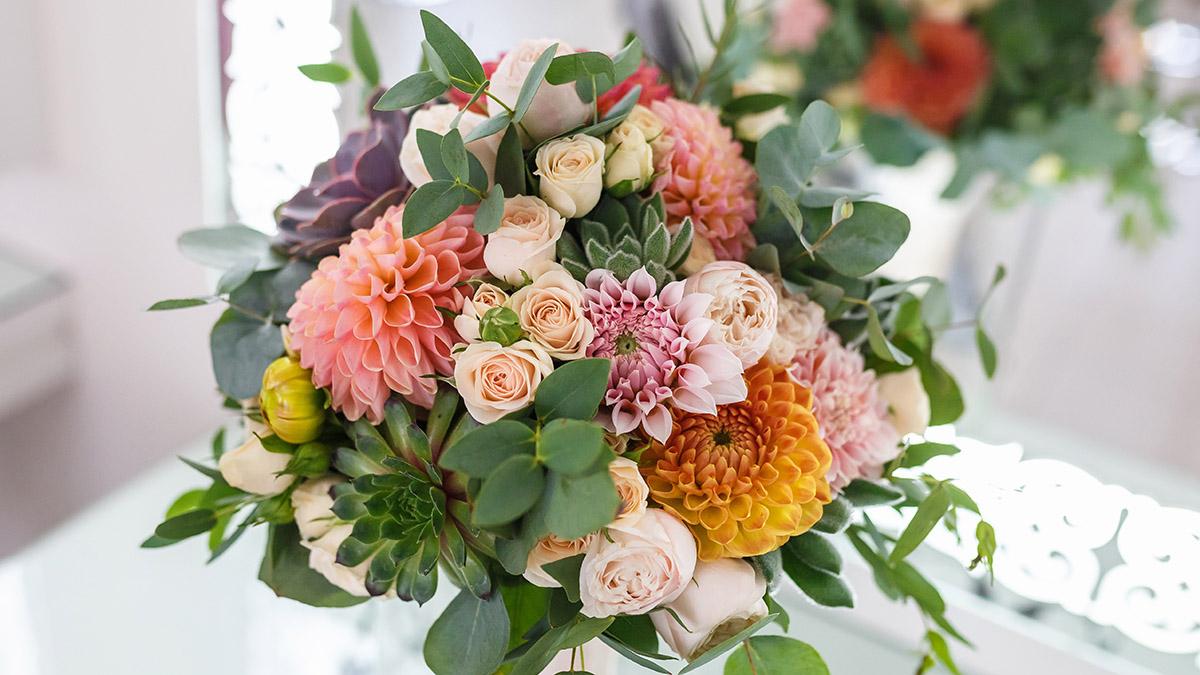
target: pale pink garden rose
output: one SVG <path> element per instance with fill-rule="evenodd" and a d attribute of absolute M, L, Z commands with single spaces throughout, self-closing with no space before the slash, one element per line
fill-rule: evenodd
<path fill-rule="evenodd" d="M 309 566 L 339 588 L 357 597 L 366 597 L 370 595 L 365 586 L 367 573 L 371 562 L 371 557 L 352 568 L 336 563 L 337 550 L 353 531 L 352 524 L 340 523 L 332 511 L 333 499 L 331 492 L 336 485 L 343 483 L 345 479 L 339 476 L 330 475 L 321 478 L 306 480 L 293 491 L 291 498 L 295 521 L 300 533 L 300 544 L 310 551 Z M 384 597 L 391 598 L 396 597 L 394 587 Z"/>
<path fill-rule="evenodd" d="M 553 371 L 553 362 L 543 348 L 529 340 L 521 340 L 507 347 L 495 342 L 477 342 L 454 354 L 454 381 L 468 411 L 475 420 L 487 424 L 526 407 L 533 402 L 536 391 L 542 380 Z"/>
<path fill-rule="evenodd" d="M 223 453 L 218 461 L 218 470 L 229 485 L 245 492 L 265 496 L 273 496 L 283 493 L 294 481 L 296 476 L 281 473 L 292 458 L 292 454 L 271 452 L 265 448 L 258 436 L 251 434 L 240 447 Z"/>
<path fill-rule="evenodd" d="M 521 124 L 522 133 L 528 132 L 527 146 L 532 145 L 561 134 L 581 125 L 591 112 L 591 106 L 580 100 L 573 83 L 554 85 L 542 82 Z M 551 39 L 532 39 L 523 41 L 502 57 L 490 79 L 489 93 L 512 109 L 516 104 L 519 93 L 529 71 L 542 52 L 557 42 L 556 55 L 572 54 L 575 50 L 564 41 Z M 504 112 L 504 108 L 495 100 L 488 98 L 488 115 L 495 116 Z"/>
<path fill-rule="evenodd" d="M 585 556 L 580 571 L 580 598 L 583 604 L 582 613 L 590 617 L 601 618 L 620 614 L 633 615 L 644 614 L 678 597 L 691 581 L 697 560 L 696 542 L 685 524 L 661 509 L 649 509 L 632 527 L 608 530 L 607 535 L 599 537 Z"/>
<path fill-rule="evenodd" d="M 696 566 L 692 581 L 681 595 L 666 605 L 674 614 L 664 611 L 651 613 L 651 619 L 658 633 L 672 650 L 687 661 L 693 661 L 709 649 L 734 636 L 768 614 L 768 608 L 764 600 L 766 582 L 749 563 L 738 559 L 720 558 L 712 561 L 701 561 Z"/>
<path fill-rule="evenodd" d="M 523 575 L 526 580 L 537 586 L 547 588 L 558 588 L 562 585 L 542 569 L 544 565 L 575 556 L 585 552 L 591 548 L 599 534 L 593 533 L 580 538 L 571 540 L 564 540 L 550 534 L 540 539 L 533 547 L 528 555 L 526 569 Z"/>
<path fill-rule="evenodd" d="M 832 19 L 832 12 L 825 0 L 785 0 L 773 16 L 770 44 L 775 51 L 782 52 L 794 51 L 805 52 L 811 51 L 816 45 L 821 35 Z"/>
<path fill-rule="evenodd" d="M 900 435 L 888 420 L 887 408 L 879 393 L 874 372 L 865 369 L 862 353 L 844 347 L 836 333 L 826 328 L 820 333 L 815 348 L 797 353 L 789 370 L 790 375 L 801 385 L 812 390 L 814 399 L 813 410 L 821 435 L 831 451 L 832 459 L 828 479 L 832 489 L 839 491 L 856 478 L 876 479 L 881 475 L 883 466 L 898 455 Z"/>
<path fill-rule="evenodd" d="M 647 501 L 649 497 L 649 489 L 641 474 L 637 463 L 625 457 L 616 457 L 609 464 L 608 471 L 614 482 L 620 501 L 617 516 L 609 527 L 615 529 L 627 529 L 635 526 L 647 511 Z"/>
<path fill-rule="evenodd" d="M 454 119 L 459 113 L 458 107 L 452 103 L 433 105 L 419 109 L 412 115 L 407 132 L 402 143 L 400 153 L 400 163 L 405 175 L 415 188 L 433 180 L 420 153 L 416 138 L 417 129 L 429 130 L 443 136 L 449 132 Z M 466 144 L 466 148 L 479 160 L 488 177 L 489 183 L 493 180 L 496 157 L 501 136 L 497 133 L 488 137 L 472 141 Z M 470 111 L 464 111 L 457 127 L 462 136 L 466 136 L 488 118 Z"/>
<path fill-rule="evenodd" d="M 511 309 L 517 314 L 521 326 L 533 341 L 539 344 L 553 357 L 563 360 L 573 360 L 583 357 L 594 336 L 594 331 L 583 310 L 583 285 L 560 267 L 538 275 L 531 284 L 523 287 L 513 294 L 510 304 Z"/>
<path fill-rule="evenodd" d="M 600 420 L 608 430 L 626 434 L 640 427 L 657 440 L 665 442 L 671 431 L 672 417 L 669 406 L 700 414 L 716 414 L 716 406 L 745 400 L 746 390 L 741 361 L 723 344 L 703 342 L 714 323 L 704 315 L 713 297 L 703 293 L 686 294 L 683 281 L 668 282 L 659 293 L 655 280 L 642 267 L 622 283 L 608 270 L 594 270 L 586 277 L 585 314 L 595 330 L 595 337 L 587 350 L 587 356 L 609 358 L 612 364 Z"/>
<path fill-rule="evenodd" d="M 885 374 L 878 379 L 878 388 L 881 398 L 886 402 L 889 412 L 889 422 L 902 437 L 909 434 L 924 434 L 928 426 L 931 412 L 930 400 L 923 386 L 919 370 L 914 367 L 898 372 Z"/>
<path fill-rule="evenodd" d="M 606 151 L 604 142 L 590 135 L 579 134 L 555 139 L 541 146 L 535 156 L 535 175 L 539 176 L 539 195 L 565 218 L 582 217 L 592 210 L 598 202 L 604 185 L 603 179 Z"/>
<path fill-rule="evenodd" d="M 514 285 L 522 284 L 527 276 L 532 277 L 534 267 L 554 261 L 557 240 L 562 236 L 566 221 L 563 216 L 540 198 L 526 195 L 505 198 L 500 228 L 488 235 L 483 254 L 484 261 L 492 275 Z"/>
<path fill-rule="evenodd" d="M 778 303 L 775 291 L 764 277 L 748 265 L 734 261 L 717 261 L 707 265 L 685 280 L 686 293 L 703 293 L 713 297 L 704 315 L 714 322 L 707 339 L 725 345 L 741 362 L 744 367 L 749 367 L 758 362 L 767 351 L 776 333 Z"/>
<path fill-rule="evenodd" d="M 790 364 L 794 356 L 799 352 L 813 349 L 821 332 L 825 327 L 825 318 L 824 309 L 818 304 L 809 300 L 803 293 L 794 293 L 788 290 L 781 279 L 773 274 L 768 276 L 779 302 L 777 330 L 766 355 L 770 362 L 781 365 Z"/>
<path fill-rule="evenodd" d="M 480 328 L 479 323 L 485 313 L 491 309 L 506 305 L 509 300 L 508 294 L 496 286 L 487 282 L 479 284 L 471 298 L 464 302 L 462 311 L 453 321 L 454 328 L 462 338 L 468 342 L 478 341 L 480 337 Z"/>

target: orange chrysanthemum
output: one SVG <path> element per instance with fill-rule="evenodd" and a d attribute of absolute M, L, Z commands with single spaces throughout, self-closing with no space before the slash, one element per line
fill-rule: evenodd
<path fill-rule="evenodd" d="M 700 559 L 758 556 L 780 547 L 789 538 L 807 531 L 822 516 L 823 506 L 831 500 L 831 490 L 826 478 L 832 455 L 819 433 L 812 411 L 813 393 L 795 382 L 784 367 L 761 363 L 745 371 L 748 392 L 746 401 L 718 406 L 716 416 L 674 411 L 672 432 L 666 444 L 654 443 L 641 457 L 640 465 L 654 501 L 687 523 L 698 541 Z"/>

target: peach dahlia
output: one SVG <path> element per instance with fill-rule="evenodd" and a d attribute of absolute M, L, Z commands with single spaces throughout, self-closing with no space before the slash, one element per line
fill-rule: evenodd
<path fill-rule="evenodd" d="M 790 377 L 785 367 L 760 363 L 745 372 L 748 393 L 745 401 L 719 406 L 715 416 L 675 411 L 672 432 L 666 443 L 654 443 L 639 460 L 652 500 L 687 523 L 697 540 L 701 560 L 761 555 L 779 547 L 791 537 L 803 533 L 821 518 L 823 506 L 833 498 L 826 478 L 832 454 L 820 435 L 812 410 L 813 394 Z"/>

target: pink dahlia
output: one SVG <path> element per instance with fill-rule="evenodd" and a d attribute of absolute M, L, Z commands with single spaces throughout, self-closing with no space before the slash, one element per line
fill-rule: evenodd
<path fill-rule="evenodd" d="M 437 384 L 428 374 L 452 374 L 451 346 L 461 341 L 452 324 L 437 308 L 458 311 L 469 293 L 460 283 L 485 271 L 483 260 L 484 238 L 473 229 L 473 209 L 461 209 L 437 227 L 407 240 L 402 234 L 403 205 L 390 207 L 370 229 L 355 230 L 350 241 L 340 247 L 338 255 L 324 258 L 311 278 L 302 285 L 289 312 L 291 344 L 300 354 L 301 365 L 312 370 L 314 384 L 331 389 L 333 406 L 352 421 L 365 415 L 373 423 L 380 423 L 387 399 L 394 391 L 420 407 L 431 407 Z"/>
<path fill-rule="evenodd" d="M 789 372 L 798 383 L 812 390 L 814 399 L 813 409 L 821 434 L 833 456 L 827 479 L 835 490 L 839 490 L 856 478 L 878 478 L 884 465 L 898 454 L 900 436 L 887 420 L 887 406 L 879 395 L 875 373 L 864 369 L 863 355 L 842 345 L 838 336 L 829 329 L 823 329 L 814 348 L 798 352 L 793 359 Z"/>
<path fill-rule="evenodd" d="M 701 344 L 714 323 L 704 315 L 713 297 L 704 293 L 685 294 L 683 282 L 669 282 L 658 293 L 655 280 L 643 269 L 636 270 L 623 284 L 608 270 L 596 269 L 587 276 L 583 302 L 586 315 L 596 331 L 586 355 L 611 359 L 612 363 L 602 422 L 612 431 L 625 434 L 641 427 L 652 437 L 664 443 L 671 433 L 672 416 L 667 404 L 688 412 L 716 415 L 716 406 L 745 400 L 747 390 L 740 360 L 723 344 Z"/>
<path fill-rule="evenodd" d="M 711 243 L 719 259 L 743 260 L 748 250 L 756 244 L 748 226 L 755 220 L 756 208 L 754 193 L 755 174 L 751 165 L 742 156 L 742 146 L 733 139 L 731 130 L 721 124 L 715 109 L 675 99 L 669 99 L 652 103 L 652 110 L 664 121 L 664 135 L 670 139 L 672 147 L 656 170 L 660 173 L 653 186 L 654 192 L 662 192 L 670 226 L 691 217 L 696 233 Z"/>

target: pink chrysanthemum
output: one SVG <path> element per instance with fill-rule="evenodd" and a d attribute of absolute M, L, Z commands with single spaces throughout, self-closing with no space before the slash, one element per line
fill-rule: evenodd
<path fill-rule="evenodd" d="M 796 353 L 788 372 L 799 384 L 812 390 L 814 397 L 814 413 L 822 436 L 833 454 L 828 479 L 834 490 L 839 490 L 856 478 L 878 478 L 884 465 L 898 454 L 900 436 L 887 420 L 887 406 L 879 396 L 875 372 L 865 370 L 863 355 L 842 345 L 838 335 L 825 328 L 818 337 L 816 347 Z"/>
<path fill-rule="evenodd" d="M 312 369 L 314 384 L 331 389 L 333 406 L 352 421 L 365 415 L 373 424 L 381 421 L 386 400 L 394 391 L 423 408 L 432 405 L 437 382 L 425 375 L 453 373 L 452 346 L 461 340 L 450 322 L 437 308 L 459 311 L 468 292 L 460 283 L 483 272 L 483 237 L 473 229 L 473 209 L 461 209 L 443 223 L 415 238 L 402 238 L 403 205 L 391 207 L 370 229 L 355 231 L 350 242 L 341 246 L 338 255 L 324 258 L 311 278 L 298 290 L 295 303 L 289 311 L 291 346 L 299 352 L 302 366 Z"/>
<path fill-rule="evenodd" d="M 716 406 L 744 400 L 747 392 L 740 362 L 724 344 L 702 344 L 713 323 L 703 315 L 713 297 L 703 293 L 685 294 L 683 282 L 668 283 L 657 294 L 656 281 L 643 269 L 636 270 L 623 284 L 608 270 L 597 269 L 587 275 L 584 304 L 586 315 L 595 330 L 595 337 L 587 349 L 587 355 L 611 359 L 612 363 L 602 422 L 612 431 L 625 434 L 641 427 L 652 437 L 664 442 L 669 436 L 673 419 L 667 404 L 688 412 L 716 415 Z"/>
<path fill-rule="evenodd" d="M 664 134 L 671 140 L 672 148 L 656 168 L 660 173 L 653 186 L 654 192 L 662 192 L 670 226 L 691 217 L 696 233 L 711 243 L 718 258 L 742 261 L 755 241 L 748 228 L 757 215 L 754 193 L 755 173 L 752 166 L 741 156 L 742 146 L 733 139 L 731 130 L 721 124 L 715 109 L 675 99 L 654 102 L 650 108 L 664 121 Z"/>

